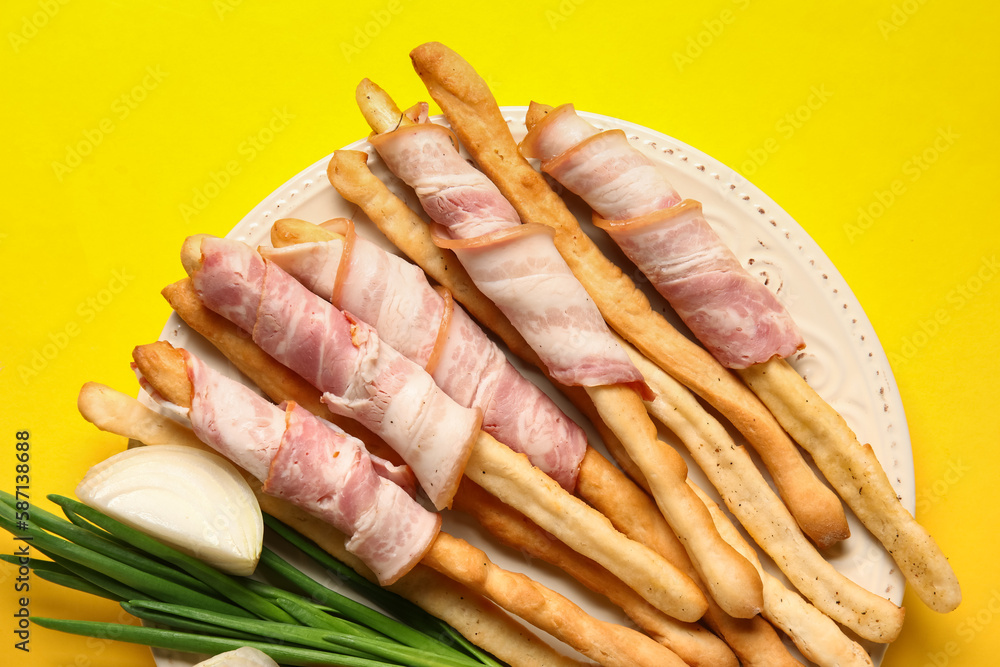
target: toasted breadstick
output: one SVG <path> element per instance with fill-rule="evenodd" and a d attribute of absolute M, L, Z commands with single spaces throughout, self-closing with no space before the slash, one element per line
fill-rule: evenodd
<path fill-rule="evenodd" d="M 560 654 L 496 606 L 469 589 L 425 566 L 418 565 L 389 588 L 454 627 L 473 643 L 510 663 L 536 666 L 557 665 L 572 666 L 580 663 Z M 191 430 L 143 405 L 134 398 L 95 382 L 89 382 L 83 386 L 77 400 L 82 416 L 102 430 L 139 441 L 146 445 L 181 444 L 212 452 L 211 448 L 201 442 Z M 332 527 L 288 503 L 262 493 L 260 481 L 242 470 L 262 509 L 317 542 L 322 548 L 373 582 L 376 578 L 356 557 L 344 548 L 344 536 Z"/>
<path fill-rule="evenodd" d="M 575 552 L 551 537 L 517 511 L 501 503 L 491 502 L 491 496 L 478 486 L 466 480 L 463 484 L 463 494 L 456 499 L 453 509 L 471 514 L 477 521 L 502 542 L 531 556 L 541 558 L 559 567 L 592 590 L 605 595 L 623 610 L 637 626 L 657 641 L 674 651 L 686 663 L 692 667 L 736 667 L 738 663 L 735 656 L 726 644 L 699 624 L 679 622 L 661 613 L 592 560 L 582 558 Z"/>
<path fill-rule="evenodd" d="M 648 299 L 616 265 L 606 258 L 540 174 L 522 156 L 485 82 L 462 57 L 440 44 L 428 42 L 410 52 L 416 71 L 477 163 L 511 203 L 523 220 L 545 224 L 556 230 L 556 246 L 610 324 L 619 333 L 726 416 L 760 454 L 804 530 L 823 548 L 847 536 L 848 530 L 842 507 L 833 494 L 817 479 L 775 419 L 748 388 L 704 350 L 681 334 L 650 306 Z"/>
<path fill-rule="evenodd" d="M 616 528 L 633 539 L 648 545 L 696 580 L 697 574 L 681 544 L 669 528 L 650 497 L 623 476 L 622 472 L 593 448 L 588 448 L 580 469 L 577 494 L 608 517 Z M 745 665 L 771 665 L 796 664 L 772 628 L 759 616 L 748 621 L 727 616 L 710 598 L 705 620 L 734 647 Z M 327 229 L 328 223 L 318 225 L 295 219 L 277 220 L 271 230 L 272 245 L 282 247 L 298 243 L 328 241 L 338 236 Z M 505 506 L 477 512 L 477 519 L 486 524 L 491 513 L 498 515 L 511 510 Z M 456 506 L 467 510 L 479 507 L 480 503 L 456 498 Z M 392 223 L 382 219 L 375 213 L 374 217 L 378 226 L 389 231 L 393 229 Z M 633 616 L 634 621 L 655 637 L 658 631 Z M 606 443 L 617 439 L 605 428 L 602 433 Z M 582 409 L 586 410 L 589 401 L 575 402 Z M 668 644 L 689 662 L 688 657 L 672 644 Z M 348 180 L 348 173 L 340 172 L 338 179 Z M 606 583 L 600 590 L 609 595 Z M 329 227 L 336 227 L 336 221 L 329 221 Z M 520 345 L 521 341 L 514 339 L 514 346 Z M 377 180 L 373 187 L 383 186 Z M 477 494 L 485 498 L 491 498 L 486 494 Z M 576 397 L 569 391 L 570 400 Z"/>
<path fill-rule="evenodd" d="M 667 561 L 644 545 L 628 538 L 614 528 L 608 519 L 575 497 L 563 491 L 556 482 L 533 467 L 523 454 L 517 454 L 482 431 L 467 464 L 466 475 L 506 504 L 518 509 L 576 551 L 599 562 L 659 610 L 683 621 L 696 621 L 706 612 L 707 604 L 704 596 L 691 579 L 684 575 L 674 566 L 662 567 Z"/>
<path fill-rule="evenodd" d="M 542 586 L 524 575 L 513 573 L 498 576 L 502 571 L 493 564 L 485 553 L 442 532 L 432 550 L 424 560 L 425 564 L 459 581 L 509 609 L 524 610 L 540 628 L 561 637 L 571 645 L 586 647 L 588 656 L 603 665 L 627 667 L 634 665 L 646 665 L 662 667 L 684 667 L 684 662 L 670 651 L 650 638 L 625 627 L 599 621 L 587 615 L 567 599 Z"/>
<path fill-rule="evenodd" d="M 718 506 L 706 495 L 699 490 L 695 490 L 712 513 L 721 534 L 736 548 L 746 555 L 756 566 L 765 584 L 765 617 L 785 632 L 793 641 L 805 657 L 822 667 L 872 667 L 871 657 L 858 643 L 847 637 L 829 617 L 786 588 L 781 582 L 764 570 L 755 552 Z"/>
<path fill-rule="evenodd" d="M 683 666 L 683 662 L 670 650 L 645 635 L 630 629 L 595 619 L 566 598 L 523 575 L 503 570 L 492 563 L 484 552 L 463 541 L 441 532 L 422 559 L 422 563 L 471 588 L 534 625 L 545 630 L 587 656 L 609 665 Z M 133 358 L 139 371 L 153 389 L 182 407 L 190 407 L 193 392 L 181 352 L 163 341 L 135 348 Z"/>
<path fill-rule="evenodd" d="M 617 481 L 622 472 L 596 452 L 588 452 L 582 467 L 588 470 L 588 474 L 580 478 L 581 493 L 593 498 L 595 507 L 614 521 L 617 528 L 631 537 L 648 545 L 697 581 L 701 580 L 679 540 L 659 513 L 651 498 L 636 485 L 625 485 Z M 705 623 L 724 639 L 736 654 L 744 667 L 788 667 L 801 664 L 794 659 L 771 625 L 759 615 L 749 619 L 739 619 L 728 615 L 709 597 L 709 607 L 703 619 Z M 608 441 L 615 447 L 616 439 Z"/>
<path fill-rule="evenodd" d="M 767 484 L 744 449 L 736 446 L 726 431 L 683 386 L 631 346 L 627 349 L 657 397 L 647 404 L 652 414 L 680 438 L 718 491 L 729 509 L 762 549 L 769 554 L 792 584 L 818 608 L 859 635 L 872 641 L 892 641 L 902 628 L 903 611 L 886 599 L 868 591 L 841 574 L 804 538 L 785 507 Z"/>
<path fill-rule="evenodd" d="M 928 607 L 942 613 L 954 610 L 961 603 L 961 590 L 956 575 L 936 542 L 902 505 L 885 472 L 869 444 L 861 445 L 844 419 L 815 392 L 785 360 L 776 359 L 741 371 L 740 375 L 757 393 L 796 439 L 812 456 L 816 464 L 862 522 L 886 548 L 915 592 Z"/>
<path fill-rule="evenodd" d="M 701 591 L 693 581 L 664 559 L 644 545 L 631 540 L 615 529 L 608 519 L 577 498 L 569 494 L 551 478 L 530 464 L 526 456 L 517 454 L 485 432 L 479 431 L 464 469 L 465 475 L 508 504 L 513 505 L 542 527 L 582 554 L 599 562 L 663 612 L 683 621 L 695 621 L 704 614 L 707 604 Z M 199 270 L 201 260 L 200 241 L 184 243 L 182 264 L 194 273 Z"/>
<path fill-rule="evenodd" d="M 743 589 L 747 579 L 740 570 L 746 558 L 730 559 L 718 543 L 721 539 L 716 529 L 706 530 L 702 508 L 694 504 L 698 501 L 687 485 L 687 465 L 675 450 L 658 439 L 655 427 L 650 420 L 635 419 L 637 414 L 646 415 L 645 409 L 637 392 L 619 385 L 588 388 L 588 393 L 595 402 L 602 419 L 617 436 L 633 461 L 642 472 L 659 507 L 689 553 L 696 553 L 702 557 L 691 559 L 701 578 L 712 592 L 712 596 L 727 613 L 738 618 L 748 618 L 760 612 L 763 596 L 733 594 L 734 581 L 738 590 Z M 689 493 L 678 493 L 682 484 Z M 755 582 L 760 585 L 758 575 Z"/>

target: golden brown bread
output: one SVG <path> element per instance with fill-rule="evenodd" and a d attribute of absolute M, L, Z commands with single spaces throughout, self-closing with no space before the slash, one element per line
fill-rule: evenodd
<path fill-rule="evenodd" d="M 764 616 L 789 636 L 805 657 L 823 667 L 872 667 L 871 658 L 861 645 L 849 638 L 830 617 L 824 614 L 795 593 L 789 590 L 776 578 L 764 570 L 752 546 L 746 541 L 724 513 L 711 499 L 696 489 L 703 501 L 710 510 L 721 533 L 730 543 L 753 562 L 764 582 L 765 598 Z"/>
<path fill-rule="evenodd" d="M 763 550 L 770 555 L 792 584 L 826 614 L 868 639 L 890 641 L 901 629 L 904 614 L 896 605 L 858 585 L 837 571 L 808 541 L 798 528 L 785 506 L 767 484 L 744 449 L 736 446 L 723 426 L 678 382 L 631 347 L 630 354 L 656 395 L 656 399 L 647 404 L 651 413 L 679 437 L 721 495 L 728 508 Z"/>
<path fill-rule="evenodd" d="M 954 610 L 961 603 L 961 588 L 953 569 L 937 543 L 903 506 L 870 445 L 861 445 L 844 419 L 809 386 L 784 359 L 775 359 L 740 371 L 741 376 L 757 393 L 794 437 L 812 456 L 817 465 L 859 519 L 889 552 L 905 577 L 908 584 L 928 607 L 942 613 Z"/>
<path fill-rule="evenodd" d="M 503 543 L 532 557 L 541 558 L 565 571 L 588 588 L 606 596 L 626 613 L 641 630 L 676 653 L 690 667 L 738 667 L 736 657 L 724 642 L 697 623 L 683 623 L 662 613 L 592 560 L 584 558 L 547 534 L 520 513 L 501 503 L 490 503 L 491 496 L 467 479 L 463 484 L 464 493 L 456 499 L 454 510 L 468 513 Z"/>

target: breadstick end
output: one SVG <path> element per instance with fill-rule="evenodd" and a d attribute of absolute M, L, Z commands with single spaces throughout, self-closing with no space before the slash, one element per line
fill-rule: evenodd
<path fill-rule="evenodd" d="M 152 387 L 168 401 L 184 407 L 190 407 L 193 399 L 193 387 L 187 375 L 186 362 L 182 351 L 165 341 L 156 342 L 135 347 L 132 355 L 135 366 Z"/>
<path fill-rule="evenodd" d="M 370 128 L 377 134 L 391 131 L 403 125 L 408 125 L 414 123 L 409 117 L 403 113 L 390 96 L 380 87 L 369 79 L 365 77 L 358 85 L 355 92 L 356 102 Z"/>
<path fill-rule="evenodd" d="M 95 411 L 102 401 L 102 395 L 113 390 L 103 384 L 92 381 L 88 381 L 82 386 L 78 395 L 77 404 L 78 410 L 85 420 L 91 423 L 95 423 L 94 419 Z"/>
<path fill-rule="evenodd" d="M 496 102 L 486 82 L 467 61 L 455 51 L 438 42 L 427 42 L 410 51 L 410 57 L 415 71 L 428 87 L 433 97 L 437 98 L 437 94 L 446 93 L 470 104 L 488 104 L 495 107 Z"/>
<path fill-rule="evenodd" d="M 301 243 L 314 242 L 321 242 L 335 240 L 338 235 L 325 226 L 294 218 L 287 218 L 276 221 L 272 226 L 270 237 L 273 248 L 281 248 Z"/>
<path fill-rule="evenodd" d="M 202 239 L 211 236 L 207 234 L 196 234 L 186 238 L 182 246 L 181 253 L 181 263 L 188 275 L 192 275 L 201 268 L 203 259 L 201 248 Z"/>
<path fill-rule="evenodd" d="M 349 150 L 337 150 L 333 154 L 328 164 L 327 171 L 328 179 L 335 188 L 338 184 L 346 179 L 342 177 L 346 174 L 356 173 L 358 169 L 364 168 L 367 165 L 368 155 L 365 151 Z"/>
<path fill-rule="evenodd" d="M 530 130 L 548 114 L 554 107 L 544 104 L 531 101 L 527 110 L 525 120 L 526 129 Z"/>

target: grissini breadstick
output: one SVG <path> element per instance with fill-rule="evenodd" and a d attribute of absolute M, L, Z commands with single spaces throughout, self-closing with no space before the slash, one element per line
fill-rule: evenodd
<path fill-rule="evenodd" d="M 465 480 L 452 508 L 470 514 L 494 536 L 503 543 L 530 556 L 543 559 L 555 565 L 592 590 L 606 596 L 616 605 L 644 632 L 673 651 L 686 663 L 692 667 L 736 667 L 738 662 L 732 650 L 719 638 L 697 623 L 681 623 L 660 612 L 598 564 L 581 556 L 550 536 L 517 511 L 502 503 L 490 502 L 492 497 L 480 487 Z"/>
<path fill-rule="evenodd" d="M 680 438 L 721 495 L 726 505 L 755 541 L 772 559 L 792 584 L 821 611 L 865 639 L 882 643 L 894 640 L 902 628 L 904 611 L 889 601 L 861 587 L 837 571 L 806 539 L 798 529 L 785 507 L 760 475 L 746 451 L 736 446 L 723 426 L 702 407 L 695 397 L 678 382 L 632 348 L 627 348 L 656 395 L 655 399 L 647 404 L 652 414 Z M 765 613 L 770 598 L 765 594 Z"/>
<path fill-rule="evenodd" d="M 811 454 L 818 467 L 865 526 L 888 551 L 914 591 L 927 606 L 937 612 L 946 613 L 957 608 L 962 598 L 960 585 L 954 571 L 937 543 L 903 506 L 870 444 L 861 445 L 843 417 L 818 395 L 784 359 L 774 359 L 738 372 L 803 448 Z"/>
<path fill-rule="evenodd" d="M 787 588 L 777 579 L 765 571 L 754 551 L 718 506 L 698 489 L 694 489 L 710 510 L 724 538 L 748 557 L 755 564 L 764 582 L 765 608 L 763 615 L 789 636 L 805 657 L 821 667 L 873 667 L 871 658 L 861 645 L 847 637 L 833 620 Z"/>
<path fill-rule="evenodd" d="M 292 400 L 325 418 L 333 415 L 321 401 L 317 390 L 264 352 L 227 320 L 208 310 L 198 299 L 188 277 L 164 289 L 163 293 L 174 310 L 191 328 L 209 340 L 247 377 L 275 401 Z M 611 519 L 616 528 L 630 537 L 651 547 L 695 580 L 697 575 L 686 553 L 650 498 L 599 453 L 590 449 L 582 462 L 578 488 L 582 497 Z M 729 644 L 747 667 L 776 667 L 780 665 L 797 665 L 771 626 L 760 615 L 750 619 L 736 619 L 727 615 L 710 598 L 704 621 Z M 493 532 L 502 530 L 510 534 L 516 548 L 527 548 L 519 544 L 529 537 L 516 535 L 517 524 L 495 525 L 511 510 L 491 495 L 475 491 L 477 487 L 467 479 L 461 484 L 454 500 L 454 508 L 476 512 L 475 517 Z M 676 638 L 663 637 L 664 642 L 687 661 L 695 660 L 691 652 L 697 649 L 701 655 L 709 652 L 710 648 L 687 648 Z M 372 452 L 384 457 L 388 447 L 369 432 L 366 444 Z M 283 242 L 291 242 L 302 237 L 291 233 L 295 227 L 281 224 L 276 231 L 288 233 Z M 300 234 L 314 227 L 316 241 L 326 238 L 325 230 L 311 226 L 297 230 Z M 636 623 L 653 636 L 666 630 L 650 628 L 650 622 L 642 623 Z M 564 563 L 539 551 L 535 555 L 550 562 Z M 607 593 L 608 579 L 599 582 L 598 592 Z M 571 555 L 563 550 L 561 558 L 566 559 Z M 546 543 L 558 548 L 550 539 Z"/>
<path fill-rule="evenodd" d="M 324 391 L 324 402 L 333 409 L 349 408 L 350 415 L 363 418 L 383 437 L 407 434 L 403 447 L 414 449 L 418 443 L 404 410 L 432 406 L 460 414 L 463 409 L 434 387 L 426 372 L 380 341 L 370 327 L 335 308 L 246 246 L 233 240 L 200 238 L 200 243 L 185 243 L 183 265 L 189 270 L 202 302 L 234 320 L 271 355 Z M 456 488 L 463 472 L 494 495 L 511 504 L 569 546 L 601 563 L 663 612 L 685 621 L 697 620 L 705 611 L 704 595 L 691 580 L 657 554 L 614 529 L 608 519 L 568 493 L 528 461 L 471 424 L 451 438 L 471 438 L 470 452 L 454 484 Z M 412 397 L 414 384 L 419 387 L 421 402 L 410 406 L 392 404 L 392 396 Z M 436 465 L 425 457 L 421 465 L 437 474 L 446 464 Z M 425 416 L 414 421 L 425 429 L 437 426 Z M 428 443 L 421 456 L 438 446 L 425 438 Z M 433 430 L 423 430 L 429 439 Z"/>
<path fill-rule="evenodd" d="M 819 468 L 869 530 L 885 546 L 922 600 L 936 611 L 950 611 L 961 601 L 958 583 L 941 550 L 901 504 L 870 448 L 862 447 L 844 419 L 784 361 L 803 341 L 788 313 L 762 284 L 753 279 L 706 221 L 698 202 L 681 199 L 659 170 L 618 131 L 601 132 L 578 116 L 570 105 L 562 105 L 531 126 L 521 151 L 541 159 L 541 167 L 595 208 L 595 224 L 606 230 L 722 364 L 738 373 L 789 433 L 812 455 Z"/>
<path fill-rule="evenodd" d="M 520 574 L 506 571 L 494 565 L 482 551 L 445 533 L 439 532 L 420 562 L 480 593 L 509 611 L 560 639 L 584 654 L 607 665 L 671 665 L 680 667 L 684 664 L 673 652 L 646 636 L 633 630 L 594 619 L 566 598 Z M 208 388 L 191 382 L 190 357 L 165 342 L 136 347 L 133 356 L 138 370 L 154 391 L 183 408 L 191 407 L 193 396 L 207 396 Z M 247 440 L 248 433 L 234 437 L 245 447 L 254 445 Z"/>
<path fill-rule="evenodd" d="M 560 197 L 549 186 L 542 176 L 523 158 L 485 82 L 464 59 L 440 43 L 427 43 L 411 51 L 415 70 L 480 168 L 488 175 L 524 219 L 554 228 L 557 247 L 613 329 L 722 413 L 766 459 L 796 517 L 819 544 L 826 545 L 843 536 L 844 517 L 840 506 L 816 505 L 816 499 L 828 497 L 828 492 L 809 470 L 774 417 L 754 394 L 701 347 L 691 342 L 651 308 L 647 298 L 624 272 L 607 258 L 581 228 Z"/>
<path fill-rule="evenodd" d="M 454 627 L 472 642 L 510 664 L 543 667 L 549 665 L 572 666 L 580 663 L 559 653 L 491 602 L 455 581 L 418 563 L 408 574 L 387 587 Z M 88 382 L 81 389 L 77 400 L 82 417 L 102 430 L 136 440 L 146 445 L 181 444 L 208 451 L 215 451 L 200 441 L 190 429 L 142 404 L 134 398 L 95 382 Z M 319 519 L 286 502 L 263 493 L 259 480 L 241 469 L 241 473 L 250 485 L 262 509 L 315 541 L 330 554 L 344 562 L 370 580 L 375 582 L 375 576 L 362 562 L 344 548 L 344 535 Z"/>
<path fill-rule="evenodd" d="M 657 504 L 684 544 L 713 597 L 731 616 L 751 617 L 760 610 L 760 579 L 748 562 L 719 537 L 708 513 L 686 485 L 687 467 L 676 451 L 660 441 L 641 401 L 642 378 L 609 331 L 603 319 L 557 251 L 545 226 L 522 225 L 513 209 L 488 179 L 465 162 L 441 125 L 407 122 L 401 111 L 372 113 L 371 106 L 395 107 L 390 98 L 367 79 L 359 85 L 358 104 L 375 132 L 369 139 L 394 173 L 415 189 L 425 210 L 441 228 L 435 244 L 453 249 L 475 282 L 498 306 L 543 359 L 550 372 L 563 384 L 583 385 L 603 418 L 647 475 Z M 402 118 L 395 126 L 379 125 L 386 116 Z M 532 291 L 541 282 L 545 288 Z"/>
<path fill-rule="evenodd" d="M 636 485 L 623 485 L 617 481 L 621 471 L 595 452 L 595 456 L 585 456 L 584 467 L 590 466 L 590 472 L 580 480 L 581 491 L 594 500 L 594 507 L 611 518 L 618 528 L 633 538 L 648 545 L 697 580 L 697 574 L 679 540 L 659 514 L 648 495 Z M 740 619 L 729 616 L 709 597 L 709 607 L 702 621 L 723 638 L 736 654 L 744 667 L 789 667 L 801 665 L 790 653 L 772 626 L 760 615 L 747 619 Z M 637 521 L 629 517 L 649 517 L 644 520 Z M 613 448 L 616 442 L 613 438 L 609 440 Z M 641 478 L 641 473 L 636 470 L 636 474 Z"/>

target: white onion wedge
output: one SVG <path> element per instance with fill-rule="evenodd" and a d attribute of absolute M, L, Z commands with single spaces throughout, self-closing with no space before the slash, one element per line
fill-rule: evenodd
<path fill-rule="evenodd" d="M 249 647 L 241 647 L 241 648 L 219 654 L 204 661 L 198 663 L 193 667 L 278 667 L 277 663 L 260 650 Z"/>
<path fill-rule="evenodd" d="M 258 503 L 248 484 L 231 463 L 217 455 L 182 445 L 159 445 L 125 450 L 92 467 L 74 490 L 81 501 L 111 516 L 223 571 L 236 575 L 249 575 L 254 571 L 261 552 L 263 536 L 263 521 Z"/>

